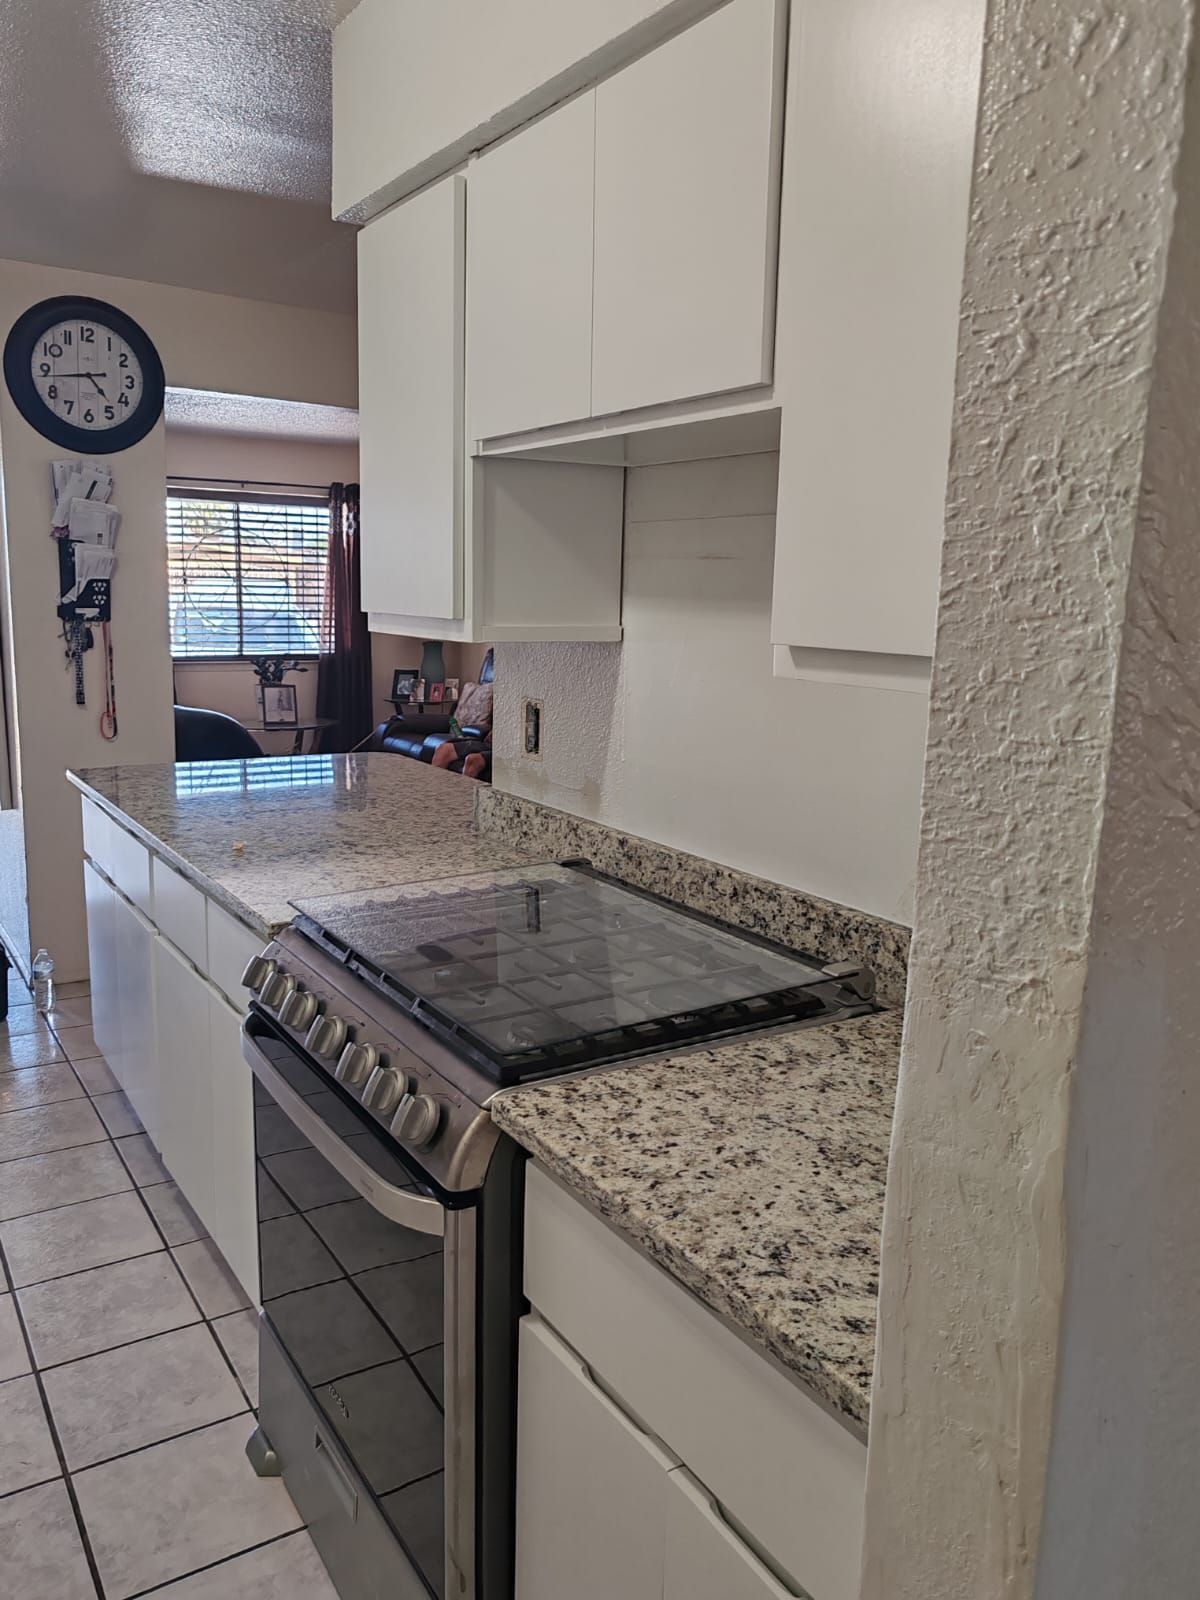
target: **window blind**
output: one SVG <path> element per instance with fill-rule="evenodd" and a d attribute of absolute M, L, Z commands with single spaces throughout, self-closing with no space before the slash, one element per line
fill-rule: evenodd
<path fill-rule="evenodd" d="M 328 507 L 322 502 L 301 497 L 203 493 L 190 488 L 173 490 L 168 495 L 166 520 L 172 653 L 176 659 L 245 658 L 264 655 L 316 655 L 329 651 L 325 611 L 326 572 L 330 530 Z"/>

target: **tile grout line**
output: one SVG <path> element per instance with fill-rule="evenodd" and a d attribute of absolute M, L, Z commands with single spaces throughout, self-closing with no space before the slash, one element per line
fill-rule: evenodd
<path fill-rule="evenodd" d="M 279 1543 L 286 1539 L 308 1531 L 307 1524 L 302 1523 L 300 1527 L 292 1529 L 232 1553 L 180 1575 L 139 1591 L 128 1597 L 128 1600 L 143 1600 L 143 1597 L 162 1592 L 173 1584 L 181 1583 L 188 1579 L 207 1572 L 215 1570 L 239 1558 Z"/>
<path fill-rule="evenodd" d="M 86 1562 L 99 1600 L 105 1600 L 105 1593 L 96 1559 L 67 1466 L 64 1450 L 49 1402 L 19 1298 L 14 1290 L 13 1295 L 14 1306 L 25 1344 L 32 1376 L 36 1385 L 45 1421 L 60 1468 L 65 1491 L 71 1506 Z M 4 1248 L 0 1241 L 0 1269 L 7 1278 L 8 1265 Z"/>

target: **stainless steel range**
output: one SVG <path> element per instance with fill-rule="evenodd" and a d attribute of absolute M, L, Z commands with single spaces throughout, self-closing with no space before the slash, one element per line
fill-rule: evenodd
<path fill-rule="evenodd" d="M 870 973 L 847 963 L 831 966 L 723 927 L 606 879 L 579 862 L 528 867 L 299 904 L 295 923 L 251 963 L 244 978 L 253 998 L 243 1031 L 246 1057 L 254 1071 L 262 1290 L 260 1427 L 250 1451 L 259 1471 L 281 1470 L 344 1600 L 510 1600 L 512 1589 L 516 1324 L 520 1315 L 521 1153 L 493 1125 L 487 1107 L 507 1087 L 770 1028 L 811 1025 L 870 1009 Z"/>

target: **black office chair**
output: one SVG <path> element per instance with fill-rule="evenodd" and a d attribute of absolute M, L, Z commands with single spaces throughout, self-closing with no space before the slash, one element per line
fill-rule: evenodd
<path fill-rule="evenodd" d="M 248 759 L 262 756 L 262 749 L 250 732 L 231 716 L 211 710 L 176 705 L 174 709 L 175 725 L 175 759 L 179 762 Z"/>

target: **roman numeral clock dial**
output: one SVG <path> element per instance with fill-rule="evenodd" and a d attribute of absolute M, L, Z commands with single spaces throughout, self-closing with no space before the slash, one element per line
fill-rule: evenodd
<path fill-rule="evenodd" d="M 164 381 L 161 363 L 152 342 L 137 324 L 117 308 L 100 301 L 78 297 L 60 297 L 42 302 L 23 314 L 10 330 L 4 353 L 5 381 L 20 412 L 39 432 L 62 446 L 95 454 L 115 453 L 139 441 L 156 424 L 163 405 Z"/>

